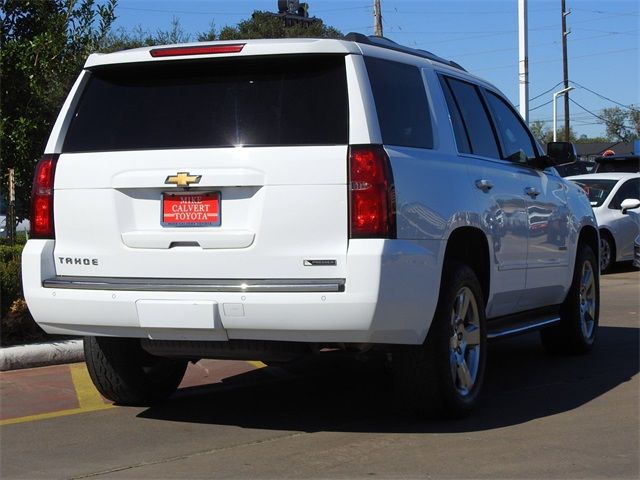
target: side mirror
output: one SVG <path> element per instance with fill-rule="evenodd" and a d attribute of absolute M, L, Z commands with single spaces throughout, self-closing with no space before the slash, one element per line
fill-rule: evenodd
<path fill-rule="evenodd" d="M 575 162 L 577 158 L 575 147 L 571 142 L 549 142 L 547 145 L 547 160 L 548 166 L 555 166 Z"/>
<path fill-rule="evenodd" d="M 640 207 L 640 199 L 633 199 L 629 198 L 622 201 L 621 206 L 622 212 L 623 214 L 627 213 L 628 210 L 636 209 L 636 208 Z"/>

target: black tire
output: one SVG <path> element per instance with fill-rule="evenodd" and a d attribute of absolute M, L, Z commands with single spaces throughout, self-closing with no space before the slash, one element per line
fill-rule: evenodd
<path fill-rule="evenodd" d="M 598 264 L 595 254 L 587 244 L 581 244 L 578 248 L 574 270 L 572 284 L 566 298 L 560 309 L 561 322 L 540 331 L 541 340 L 545 349 L 551 353 L 558 354 L 586 354 L 592 349 L 596 337 L 599 320 L 599 305 L 600 307 Z M 584 285 L 587 273 L 585 269 L 589 269 L 592 276 L 593 284 Z"/>
<path fill-rule="evenodd" d="M 606 231 L 600 231 L 600 270 L 602 274 L 610 273 L 616 262 L 616 248 L 614 238 Z"/>
<path fill-rule="evenodd" d="M 393 354 L 393 369 L 396 395 L 399 406 L 421 416 L 432 418 L 459 418 L 468 415 L 477 401 L 483 382 L 486 363 L 486 326 L 484 302 L 480 284 L 473 270 L 467 266 L 456 262 L 450 262 L 445 267 L 438 303 L 431 327 L 423 345 L 405 347 Z M 461 341 L 461 335 L 454 337 L 453 319 L 456 299 L 463 291 L 473 296 L 476 311 L 470 313 L 477 318 L 477 328 L 473 329 L 477 338 L 477 350 L 462 348 L 462 353 L 454 349 L 451 342 Z M 466 367 L 467 353 L 474 358 L 469 357 L 472 368 L 466 370 L 473 374 L 472 388 L 462 388 L 456 376 L 460 370 L 454 367 L 452 357 L 459 360 L 461 354 Z M 470 300 L 468 309 L 473 310 L 474 306 Z M 471 319 L 468 315 L 463 323 L 468 326 L 466 319 Z M 472 332 L 465 328 L 464 332 Z"/>
<path fill-rule="evenodd" d="M 85 359 L 89 373 L 94 384 L 100 393 L 106 398 L 118 404 L 125 405 L 147 406 L 164 400 L 175 392 L 183 377 L 187 366 L 187 361 L 153 356 L 141 348 L 139 339 L 103 337 L 85 337 L 84 342 Z"/>

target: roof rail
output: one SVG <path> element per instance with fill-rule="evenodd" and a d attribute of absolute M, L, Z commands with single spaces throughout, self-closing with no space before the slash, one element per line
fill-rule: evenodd
<path fill-rule="evenodd" d="M 380 47 L 413 55 L 442 63 L 455 68 L 467 72 L 464 68 L 456 62 L 445 59 L 425 50 L 411 48 L 397 43 L 385 37 L 369 36 L 355 32 L 349 32 L 344 38 L 344 40 Z"/>

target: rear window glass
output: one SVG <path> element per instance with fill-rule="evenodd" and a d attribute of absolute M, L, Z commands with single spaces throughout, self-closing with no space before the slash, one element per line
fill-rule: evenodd
<path fill-rule="evenodd" d="M 433 148 L 433 137 L 429 107 L 424 85 L 420 71 L 417 67 L 395 62 L 365 56 L 365 62 L 374 98 L 380 126 L 383 144 L 390 145 L 429 148 Z"/>
<path fill-rule="evenodd" d="M 114 66 L 93 70 L 76 109 L 63 146 L 65 152 L 237 146 L 314 145 L 348 144 L 348 102 L 344 56 L 307 55 L 253 59 L 167 62 Z"/>
<path fill-rule="evenodd" d="M 618 180 L 592 179 L 582 179 L 573 181 L 578 185 L 583 188 L 589 198 L 590 203 L 592 207 L 597 207 L 601 206 L 609 195 L 611 191 L 616 184 Z"/>

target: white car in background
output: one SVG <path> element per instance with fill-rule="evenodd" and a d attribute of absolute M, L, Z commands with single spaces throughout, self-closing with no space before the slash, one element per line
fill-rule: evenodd
<path fill-rule="evenodd" d="M 587 194 L 597 219 L 600 231 L 600 264 L 602 273 L 609 271 L 616 262 L 628 261 L 632 260 L 634 255 L 634 240 L 640 233 L 640 219 L 639 215 L 627 214 L 632 210 L 636 210 L 640 205 L 640 173 L 608 172 L 566 177 L 581 186 Z M 635 200 L 635 202 L 625 202 L 625 200 Z"/>
<path fill-rule="evenodd" d="M 7 209 L 6 204 L 3 198 L 0 198 L 0 238 L 7 238 L 8 234 L 7 221 Z M 16 227 L 16 233 L 25 232 L 29 232 L 30 228 L 30 220 L 22 220 Z"/>

